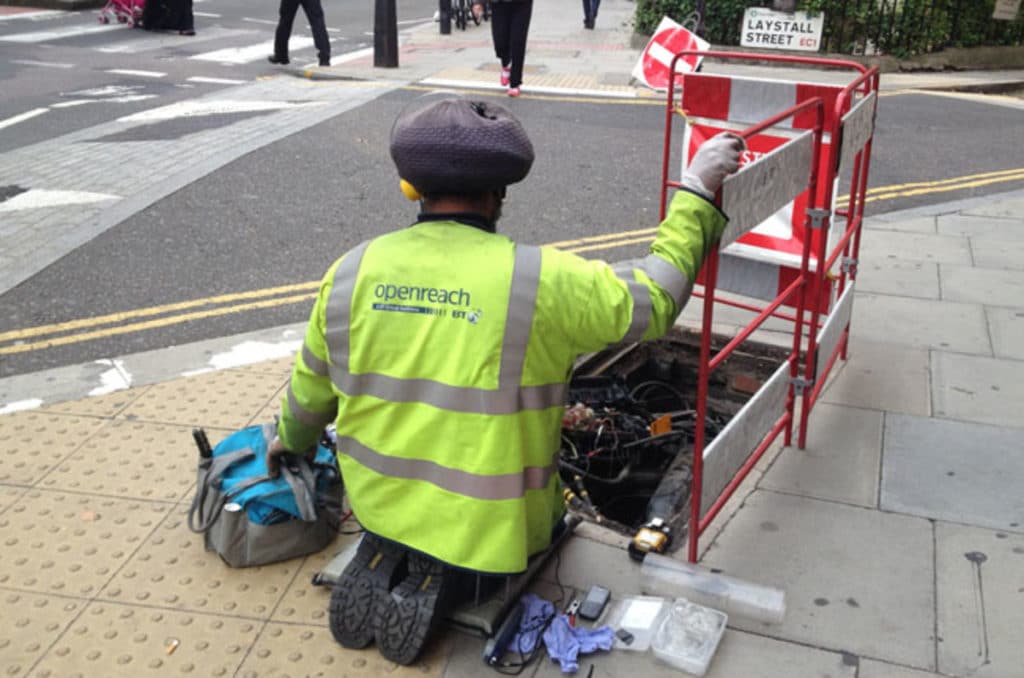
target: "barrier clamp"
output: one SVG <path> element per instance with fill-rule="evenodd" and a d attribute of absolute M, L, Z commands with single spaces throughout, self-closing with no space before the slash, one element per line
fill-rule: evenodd
<path fill-rule="evenodd" d="M 805 390 L 813 386 L 814 384 L 814 379 L 807 379 L 803 377 L 795 377 L 791 379 L 791 383 L 794 387 L 796 396 L 802 396 Z"/>
<path fill-rule="evenodd" d="M 846 275 L 856 276 L 858 263 L 857 257 L 843 257 L 841 260 L 841 269 Z"/>
<path fill-rule="evenodd" d="M 818 229 L 823 227 L 825 221 L 830 215 L 830 211 L 822 208 L 807 208 L 804 213 L 810 218 L 809 228 Z"/>

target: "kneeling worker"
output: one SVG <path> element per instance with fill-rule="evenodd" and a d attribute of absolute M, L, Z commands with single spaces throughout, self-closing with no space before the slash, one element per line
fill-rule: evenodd
<path fill-rule="evenodd" d="M 329 268 L 322 282 L 282 407 L 279 434 L 268 461 L 273 466 L 284 451 L 304 452 L 316 442 L 325 424 L 336 422 L 338 458 L 352 510 L 366 533 L 331 596 L 331 629 L 342 646 L 361 649 L 374 641 L 385 658 L 406 665 L 417 659 L 431 631 L 455 602 L 453 579 L 466 573 L 500 575 L 523 572 L 529 557 L 545 549 L 564 510 L 556 459 L 569 376 L 576 357 L 614 344 L 663 336 L 681 312 L 705 256 L 721 234 L 727 220 L 710 201 L 726 175 L 737 169 L 743 141 L 727 134 L 710 139 L 698 150 L 646 257 L 617 267 L 552 248 L 518 244 L 495 230 L 507 186 L 527 177 L 535 155 L 524 128 L 505 108 L 489 103 L 445 98 L 399 116 L 391 132 L 390 151 L 407 195 L 421 200 L 421 211 L 414 225 L 380 236 L 351 249 Z"/>

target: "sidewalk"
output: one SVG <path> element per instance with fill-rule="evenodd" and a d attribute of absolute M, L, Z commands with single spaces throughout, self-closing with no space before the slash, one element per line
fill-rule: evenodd
<path fill-rule="evenodd" d="M 775 449 L 761 462 L 702 541 L 702 563 L 738 577 L 785 589 L 788 609 L 784 622 L 771 626 L 733 618 L 707 675 L 715 678 L 927 678 L 931 676 L 1024 677 L 1024 502 L 1020 490 L 1024 461 L 1024 191 L 871 218 L 866 224 L 849 362 L 842 365 L 812 416 L 808 450 Z M 491 673 L 480 661 L 483 641 L 448 630 L 415 667 L 402 668 L 384 661 L 374 649 L 352 652 L 335 644 L 327 627 L 327 591 L 310 586 L 311 576 L 354 537 L 342 535 L 333 547 L 310 558 L 249 570 L 229 570 L 183 524 L 195 477 L 191 427 L 204 426 L 213 440 L 276 413 L 302 329 L 292 327 L 1 380 L 0 439 L 5 441 L 0 477 L 0 615 L 10 621 L 0 633 L 0 668 L 8 675 L 48 677 L 210 674 L 217 676 L 482 676 Z M 577 4 L 536 5 L 523 104 L 534 87 L 564 87 L 619 96 L 637 96 L 627 78 L 637 56 L 622 25 L 634 6 L 624 0 L 604 0 L 596 31 L 584 31 Z M 435 25 L 409 32 L 399 68 L 385 76 L 357 60 L 325 69 L 338 78 L 367 77 L 392 83 L 480 78 L 498 83 L 485 26 L 438 37 Z M 578 595 L 594 584 L 607 586 L 616 598 L 646 591 L 618 536 L 586 524 L 565 547 L 557 576 Z M 645 653 L 616 652 L 582 658 L 582 675 L 665 677 L 683 675 Z M 544 658 L 523 675 L 555 677 L 559 668 Z M 916 87 L 928 78 L 895 82 L 885 75 L 883 88 Z M 549 595 L 557 572 L 550 567 L 539 585 Z M 250 355 L 271 352 L 281 357 L 251 363 Z"/>

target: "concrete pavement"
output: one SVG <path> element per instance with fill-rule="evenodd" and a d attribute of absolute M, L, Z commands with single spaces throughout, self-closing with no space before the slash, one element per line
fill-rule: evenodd
<path fill-rule="evenodd" d="M 812 416 L 808 449 L 772 449 L 702 539 L 702 564 L 786 591 L 788 610 L 782 624 L 767 625 L 733 617 L 707 675 L 717 678 L 923 678 L 938 676 L 1024 677 L 1024 503 L 1018 490 L 1024 475 L 1024 352 L 1024 191 L 871 218 L 866 222 L 848 362 L 841 365 Z M 342 534 L 331 548 L 310 558 L 244 571 L 224 567 L 183 524 L 195 476 L 190 428 L 203 425 L 215 440 L 238 427 L 268 419 L 276 412 L 302 328 L 286 328 L 0 380 L 0 428 L 5 463 L 0 469 L 0 611 L 10 621 L 0 633 L 0 666 L 8 676 L 137 676 L 171 672 L 245 676 L 296 675 L 486 675 L 479 639 L 448 631 L 416 666 L 403 669 L 383 661 L 374 649 L 354 653 L 336 646 L 326 626 L 327 592 L 309 585 L 312 574 L 354 537 Z M 642 96 L 627 84 L 636 55 L 623 24 L 633 6 L 623 0 L 604 0 L 596 32 L 583 31 L 577 6 L 537 5 L 523 98 L 536 86 L 593 91 L 595 96 Z M 402 68 L 385 76 L 356 60 L 331 67 L 335 77 L 370 78 L 377 88 L 434 80 L 498 80 L 484 26 L 442 38 L 429 25 L 406 35 Z M 569 542 L 557 570 L 549 568 L 539 586 L 547 593 L 557 581 L 578 593 L 601 583 L 617 597 L 648 592 L 620 537 L 588 524 Z M 580 667 L 598 676 L 679 676 L 647 653 L 617 652 L 584 658 Z M 292 101 L 280 95 L 303 80 L 282 77 L 229 95 Z M 545 659 L 528 669 L 528 675 L 555 676 L 558 667 Z M 884 77 L 882 86 L 901 89 L 924 81 Z M 361 103 L 345 93 L 331 100 L 339 107 Z M 369 88 L 341 80 L 337 92 Z M 697 304 L 682 319 L 693 326 Z"/>

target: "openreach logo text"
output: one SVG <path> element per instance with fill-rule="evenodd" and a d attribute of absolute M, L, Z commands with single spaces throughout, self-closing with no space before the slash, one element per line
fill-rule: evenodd
<path fill-rule="evenodd" d="M 478 323 L 482 315 L 482 309 L 471 309 L 471 294 L 462 288 L 454 289 L 381 283 L 374 286 L 374 297 L 379 301 L 372 305 L 373 310 L 410 313 L 440 316 L 449 316 L 455 319 L 465 319 L 474 324 Z M 432 305 L 418 305 L 424 303 Z M 451 309 L 445 307 L 457 307 Z"/>

